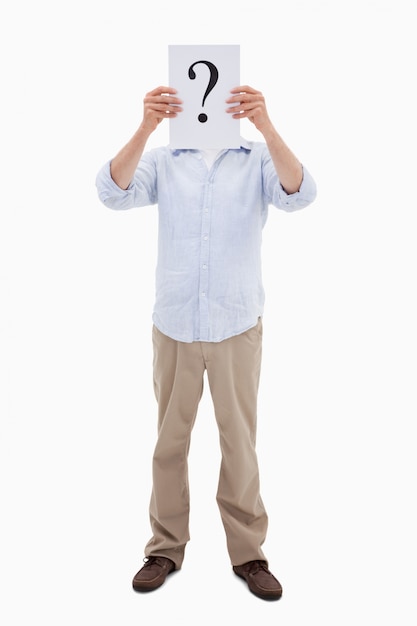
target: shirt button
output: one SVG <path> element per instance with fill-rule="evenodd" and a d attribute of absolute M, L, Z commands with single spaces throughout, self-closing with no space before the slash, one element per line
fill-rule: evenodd
<path fill-rule="evenodd" d="M 204 297 L 206 294 L 206 292 L 202 292 L 201 295 Z"/>
<path fill-rule="evenodd" d="M 208 236 L 206 235 L 204 235 L 203 239 L 206 240 L 208 240 Z"/>
<path fill-rule="evenodd" d="M 207 265 L 206 264 L 202 264 L 204 265 L 202 266 L 204 270 L 207 269 Z"/>

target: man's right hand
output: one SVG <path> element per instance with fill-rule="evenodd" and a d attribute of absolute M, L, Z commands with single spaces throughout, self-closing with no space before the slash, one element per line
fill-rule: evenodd
<path fill-rule="evenodd" d="M 183 110 L 180 105 L 183 101 L 174 95 L 178 92 L 173 88 L 164 86 L 160 86 L 147 93 L 144 99 L 144 113 L 143 120 L 141 125 L 143 129 L 149 132 L 153 132 L 162 120 L 168 118 L 175 118 L 179 112 Z"/>

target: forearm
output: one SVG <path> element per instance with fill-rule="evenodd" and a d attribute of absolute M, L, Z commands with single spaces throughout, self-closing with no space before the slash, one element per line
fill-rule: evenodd
<path fill-rule="evenodd" d="M 117 185 L 122 189 L 127 189 L 133 177 L 140 159 L 144 151 L 146 143 L 151 133 L 141 125 L 130 140 L 117 154 L 111 161 L 110 170 L 112 178 Z"/>
<path fill-rule="evenodd" d="M 303 174 L 302 165 L 280 136 L 272 124 L 266 129 L 262 130 L 263 135 L 273 162 L 276 171 L 282 186 L 287 193 L 290 194 L 297 192 L 300 188 L 302 182 Z"/>
<path fill-rule="evenodd" d="M 263 135 L 272 159 L 277 174 L 284 189 L 289 195 L 299 191 L 303 178 L 303 170 L 301 164 L 285 143 L 276 130 L 271 121 L 267 112 L 265 104 L 265 100 L 261 92 L 256 90 L 246 85 L 233 88 L 231 91 L 232 96 L 225 101 L 231 105 L 226 111 L 235 119 L 248 118 Z"/>
<path fill-rule="evenodd" d="M 163 119 L 171 119 L 176 117 L 178 113 L 182 111 L 182 101 L 175 96 L 176 90 L 170 87 L 160 86 L 146 94 L 144 101 L 144 114 L 142 122 L 138 129 L 131 139 L 112 160 L 110 170 L 113 181 L 122 189 L 127 189 L 131 182 L 149 136 Z"/>

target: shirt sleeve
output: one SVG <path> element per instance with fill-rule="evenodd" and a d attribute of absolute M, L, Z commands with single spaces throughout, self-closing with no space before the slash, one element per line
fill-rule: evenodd
<path fill-rule="evenodd" d="M 272 200 L 272 204 L 276 207 L 284 210 L 290 212 L 302 209 L 310 204 L 315 200 L 317 193 L 316 183 L 306 167 L 303 164 L 303 177 L 300 189 L 296 192 L 288 195 L 279 182 L 276 184 Z"/>
<path fill-rule="evenodd" d="M 156 187 L 155 178 L 152 174 L 152 167 L 150 163 L 146 165 L 139 165 L 136 171 L 133 179 L 129 187 L 125 190 L 119 187 L 111 177 L 110 168 L 111 161 L 108 161 L 99 171 L 96 177 L 96 186 L 99 198 L 102 203 L 110 209 L 119 210 L 126 210 L 135 207 L 146 206 L 156 203 Z"/>

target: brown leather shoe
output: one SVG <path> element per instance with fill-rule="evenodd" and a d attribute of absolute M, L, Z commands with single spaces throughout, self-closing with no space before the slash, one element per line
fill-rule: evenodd
<path fill-rule="evenodd" d="M 233 566 L 233 570 L 236 575 L 242 578 L 246 581 L 251 592 L 262 599 L 271 600 L 278 600 L 282 595 L 282 586 L 269 570 L 265 561 L 259 560 L 254 560 L 238 566 Z"/>
<path fill-rule="evenodd" d="M 165 557 L 159 556 L 150 556 L 145 559 L 145 564 L 137 573 L 134 577 L 132 583 L 134 590 L 139 591 L 151 591 L 161 586 L 165 581 L 167 576 L 175 569 L 175 565 L 173 561 Z"/>

